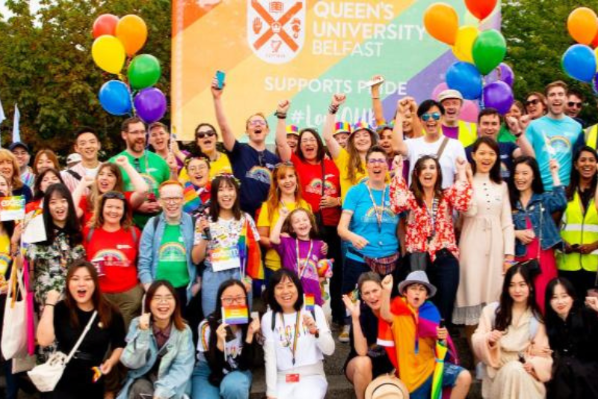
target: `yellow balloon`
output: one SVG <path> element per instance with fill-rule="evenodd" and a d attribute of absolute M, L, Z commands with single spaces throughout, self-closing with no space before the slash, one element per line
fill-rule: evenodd
<path fill-rule="evenodd" d="M 92 46 L 92 57 L 97 66 L 107 72 L 115 74 L 120 73 L 124 65 L 126 56 L 124 46 L 116 37 L 109 35 L 104 35 L 96 38 Z"/>
<path fill-rule="evenodd" d="M 479 33 L 478 27 L 472 26 L 463 26 L 459 28 L 456 37 L 455 44 L 452 48 L 455 57 L 461 61 L 472 63 L 474 62 L 472 52 L 473 45 Z"/>

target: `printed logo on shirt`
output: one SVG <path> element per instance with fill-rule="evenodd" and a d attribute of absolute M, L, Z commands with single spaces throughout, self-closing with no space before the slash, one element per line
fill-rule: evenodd
<path fill-rule="evenodd" d="M 393 224 L 397 222 L 397 216 L 390 207 L 388 202 L 386 202 L 382 212 L 382 223 L 391 223 Z M 378 223 L 376 213 L 373 206 L 368 209 L 368 210 L 364 216 L 363 222 L 368 223 Z"/>
<path fill-rule="evenodd" d="M 97 252 L 94 257 L 91 263 L 101 263 L 105 267 L 111 266 L 118 267 L 126 267 L 130 266 L 130 262 L 124 253 L 117 249 L 105 249 Z"/>
<path fill-rule="evenodd" d="M 177 242 L 169 242 L 161 246 L 159 252 L 159 260 L 162 262 L 186 262 L 186 251 L 184 246 Z"/>
<path fill-rule="evenodd" d="M 117 247 L 117 249 L 131 249 L 132 247 L 130 245 L 126 244 L 119 244 L 115 247 Z"/>
<path fill-rule="evenodd" d="M 555 152 L 567 153 L 571 151 L 572 146 L 570 140 L 564 136 L 559 135 L 548 138 L 546 142 L 546 146 L 549 147 L 547 151 L 551 152 L 551 150 Z"/>
<path fill-rule="evenodd" d="M 309 259 L 308 264 L 306 268 L 303 272 L 302 277 L 303 278 L 311 280 L 319 281 L 317 271 L 317 256 L 312 254 Z M 303 269 L 305 263 L 305 258 L 300 258 L 299 263 Z"/>
<path fill-rule="evenodd" d="M 305 188 L 305 192 L 312 194 L 318 194 L 318 195 L 322 193 L 322 182 L 320 178 L 314 178 Z M 325 183 L 324 194 L 330 196 L 336 195 L 337 191 L 336 187 L 330 182 L 326 181 Z"/>
<path fill-rule="evenodd" d="M 261 166 L 254 166 L 246 173 L 246 177 L 250 179 L 256 180 L 265 184 L 270 185 L 271 183 L 271 171 L 267 167 Z"/>

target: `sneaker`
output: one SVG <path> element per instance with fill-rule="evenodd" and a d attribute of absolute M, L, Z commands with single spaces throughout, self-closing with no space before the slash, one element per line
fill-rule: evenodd
<path fill-rule="evenodd" d="M 350 341 L 350 326 L 348 325 L 344 325 L 340 334 L 338 338 L 339 342 L 344 343 L 349 343 Z"/>

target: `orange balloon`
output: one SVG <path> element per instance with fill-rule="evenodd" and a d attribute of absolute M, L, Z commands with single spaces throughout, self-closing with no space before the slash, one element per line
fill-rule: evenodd
<path fill-rule="evenodd" d="M 586 7 L 581 7 L 572 11 L 569 16 L 567 22 L 568 31 L 574 40 L 581 44 L 588 45 L 592 43 L 598 32 L 598 17 L 594 11 Z"/>
<path fill-rule="evenodd" d="M 127 15 L 120 19 L 116 27 L 116 36 L 122 43 L 128 56 L 132 56 L 140 50 L 145 44 L 147 37 L 147 27 L 143 19 L 135 15 Z"/>
<path fill-rule="evenodd" d="M 434 38 L 451 46 L 455 44 L 456 37 L 459 23 L 457 13 L 453 7 L 444 3 L 434 3 L 428 7 L 424 14 L 424 25 L 428 33 Z"/>

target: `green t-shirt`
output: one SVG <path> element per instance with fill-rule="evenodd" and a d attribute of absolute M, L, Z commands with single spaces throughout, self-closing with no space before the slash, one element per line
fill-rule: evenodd
<path fill-rule="evenodd" d="M 511 142 L 516 143 L 517 139 L 508 129 L 505 125 L 506 124 L 502 124 L 498 135 L 497 140 L 499 142 Z"/>
<path fill-rule="evenodd" d="M 114 163 L 117 157 L 125 155 L 128 158 L 129 162 L 142 176 L 149 186 L 149 193 L 152 193 L 158 199 L 158 188 L 161 183 L 170 179 L 170 169 L 164 159 L 155 153 L 148 151 L 144 151 L 144 154 L 139 158 L 135 158 L 125 150 L 109 159 L 109 162 Z M 134 221 L 137 226 L 142 229 L 152 215 L 134 212 Z M 129 175 L 121 168 L 124 186 L 124 191 L 134 191 Z"/>
<path fill-rule="evenodd" d="M 168 281 L 176 288 L 187 286 L 190 281 L 187 265 L 187 252 L 184 244 L 184 240 L 181 233 L 180 225 L 172 225 L 166 224 L 158 253 L 159 258 L 156 276 L 156 280 L 163 279 Z"/>

